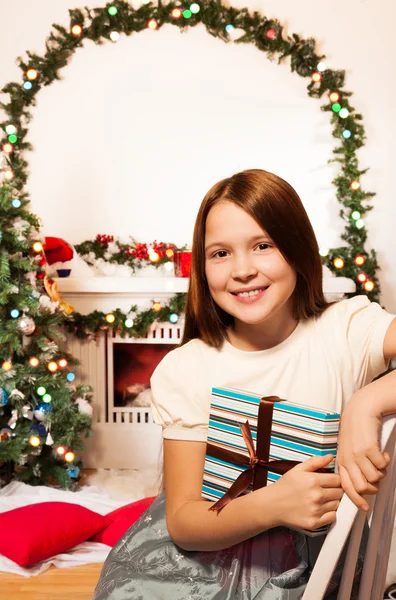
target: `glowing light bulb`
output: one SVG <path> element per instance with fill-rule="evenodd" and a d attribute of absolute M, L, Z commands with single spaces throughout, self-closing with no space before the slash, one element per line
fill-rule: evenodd
<path fill-rule="evenodd" d="M 68 362 L 67 360 L 63 358 L 58 361 L 58 364 L 60 368 L 64 368 L 68 366 Z"/>
<path fill-rule="evenodd" d="M 323 247 L 319 249 L 319 252 L 320 256 L 324 257 L 328 255 L 329 251 L 329 249 L 324 247 Z"/>
<path fill-rule="evenodd" d="M 31 357 L 29 360 L 29 365 L 32 367 L 37 367 L 40 363 L 39 359 L 36 357 Z"/>
<path fill-rule="evenodd" d="M 370 292 L 374 289 L 375 285 L 373 281 L 369 280 L 368 280 L 364 283 L 364 287 L 366 291 Z"/>
<path fill-rule="evenodd" d="M 152 262 L 157 262 L 159 259 L 160 258 L 158 253 L 154 251 L 149 253 L 149 260 Z"/>
<path fill-rule="evenodd" d="M 158 27 L 158 22 L 154 19 L 150 19 L 148 22 L 148 27 L 153 30 L 157 29 Z"/>
<path fill-rule="evenodd" d="M 75 24 L 72 28 L 71 31 L 72 35 L 76 37 L 79 37 L 82 33 L 82 28 L 79 24 Z"/>
<path fill-rule="evenodd" d="M 50 372 L 56 372 L 58 370 L 58 366 L 56 362 L 54 361 L 52 361 L 48 363 L 47 367 Z"/>
<path fill-rule="evenodd" d="M 75 374 L 71 372 L 67 374 L 66 379 L 70 382 L 71 382 L 75 380 Z"/>
<path fill-rule="evenodd" d="M 366 281 L 367 277 L 366 274 L 362 273 L 359 273 L 357 276 L 358 281 L 362 283 Z"/>
<path fill-rule="evenodd" d="M 332 108 L 333 112 L 338 113 L 341 109 L 341 108 L 340 104 L 336 103 L 335 102 L 332 106 Z"/>
<path fill-rule="evenodd" d="M 12 170 L 6 170 L 4 173 L 4 177 L 7 181 L 11 181 L 14 177 L 14 174 Z"/>
<path fill-rule="evenodd" d="M 43 251 L 43 247 L 41 243 L 42 242 L 35 242 L 32 247 L 33 250 L 37 253 L 41 252 Z"/>
<path fill-rule="evenodd" d="M 129 328 L 133 327 L 134 322 L 133 320 L 128 318 L 129 319 L 126 319 L 124 323 L 125 327 Z"/>
<path fill-rule="evenodd" d="M 29 443 L 34 447 L 36 447 L 40 446 L 41 442 L 40 443 L 40 438 L 37 436 L 32 436 L 29 439 Z"/>
<path fill-rule="evenodd" d="M 110 6 L 108 9 L 108 14 L 111 16 L 113 16 L 117 15 L 118 11 L 118 9 L 114 6 Z"/>
<path fill-rule="evenodd" d="M 172 313 L 169 318 L 169 321 L 174 324 L 175 323 L 177 322 L 179 318 L 177 314 L 176 313 Z"/>
<path fill-rule="evenodd" d="M 354 260 L 354 263 L 358 266 L 362 266 L 364 264 L 366 259 L 365 258 L 363 255 L 357 255 Z"/>
<path fill-rule="evenodd" d="M 185 9 L 183 12 L 183 17 L 187 19 L 191 18 L 192 14 L 190 10 L 189 9 Z"/>
<path fill-rule="evenodd" d="M 115 322 L 115 318 L 114 314 L 110 314 L 112 313 L 108 314 L 107 314 L 105 318 L 108 323 L 111 324 Z"/>
<path fill-rule="evenodd" d="M 317 82 L 321 81 L 322 77 L 321 73 L 317 72 L 314 72 L 311 77 L 311 78 L 313 82 Z"/>
<path fill-rule="evenodd" d="M 363 219 L 358 219 L 355 223 L 355 224 L 358 229 L 362 229 L 364 226 L 365 225 Z"/>
<path fill-rule="evenodd" d="M 344 267 L 344 260 L 342 258 L 338 257 L 333 260 L 333 265 L 338 269 L 340 269 Z"/>
<path fill-rule="evenodd" d="M 33 86 L 31 82 L 30 81 L 26 81 L 25 83 L 24 81 L 23 87 L 25 90 L 29 90 L 32 89 Z"/>
<path fill-rule="evenodd" d="M 18 309 L 14 309 L 10 311 L 10 313 L 11 317 L 15 319 L 16 317 L 17 319 L 20 314 L 20 313 Z"/>
<path fill-rule="evenodd" d="M 56 452 L 59 456 L 63 456 L 65 454 L 66 450 L 67 449 L 63 446 L 60 446 L 56 448 Z"/>
<path fill-rule="evenodd" d="M 166 256 L 169 258 L 173 257 L 174 256 L 174 252 L 172 248 L 167 248 L 165 252 Z"/>
<path fill-rule="evenodd" d="M 344 108 L 342 108 L 339 112 L 339 116 L 344 119 L 348 117 L 349 113 L 348 109 Z"/>
<path fill-rule="evenodd" d="M 194 14 L 196 14 L 200 12 L 200 8 L 199 4 L 195 3 L 192 3 L 190 6 L 190 11 Z"/>
<path fill-rule="evenodd" d="M 52 401 L 52 397 L 51 395 L 47 393 L 42 396 L 43 402 L 48 403 L 50 403 Z"/>
<path fill-rule="evenodd" d="M 338 102 L 340 98 L 340 94 L 337 92 L 332 92 L 329 94 L 329 98 L 332 103 L 336 103 Z"/>
<path fill-rule="evenodd" d="M 319 62 L 317 66 L 317 70 L 320 72 L 324 72 L 327 68 L 327 67 L 326 63 L 322 62 Z"/>
<path fill-rule="evenodd" d="M 155 302 L 153 305 L 153 309 L 155 312 L 159 312 L 161 309 L 162 308 L 160 303 L 159 302 Z"/>
<path fill-rule="evenodd" d="M 234 30 L 235 29 L 233 25 L 232 24 L 228 24 L 227 26 L 226 24 L 225 31 L 229 34 L 231 34 Z"/>
<path fill-rule="evenodd" d="M 271 29 L 270 29 L 266 32 L 266 36 L 270 39 L 274 39 L 276 37 L 276 33 L 275 30 Z"/>
<path fill-rule="evenodd" d="M 37 388 L 36 393 L 40 396 L 44 396 L 42 395 L 46 394 L 46 388 L 42 386 L 41 386 Z"/>
<path fill-rule="evenodd" d="M 21 205 L 21 201 L 18 199 L 13 199 L 11 203 L 14 208 L 19 208 Z"/>
<path fill-rule="evenodd" d="M 13 145 L 9 143 L 5 143 L 2 147 L 2 150 L 6 153 L 12 153 L 13 149 L 14 149 Z"/>
<path fill-rule="evenodd" d="M 182 11 L 178 8 L 174 8 L 171 12 L 172 17 L 176 19 L 177 19 L 181 18 L 182 14 Z"/>
<path fill-rule="evenodd" d="M 73 462 L 75 458 L 75 454 L 71 451 L 68 451 L 64 456 L 65 461 L 68 462 Z"/>
<path fill-rule="evenodd" d="M 12 124 L 8 124 L 5 129 L 6 133 L 10 135 L 11 134 L 15 134 L 17 130 L 17 128 Z"/>
<path fill-rule="evenodd" d="M 355 191 L 359 189 L 361 188 L 359 187 L 361 187 L 359 182 L 355 180 L 350 183 L 350 188 Z"/>
<path fill-rule="evenodd" d="M 114 42 L 118 41 L 119 37 L 120 39 L 120 34 L 116 31 L 112 31 L 110 34 L 110 39 Z"/>
<path fill-rule="evenodd" d="M 8 371 L 12 369 L 12 363 L 9 361 L 4 361 L 2 364 L 2 368 L 4 371 Z"/>
<path fill-rule="evenodd" d="M 30 68 L 26 73 L 27 78 L 30 80 L 34 80 L 38 77 L 38 73 L 36 69 Z"/>
<path fill-rule="evenodd" d="M 358 211 L 353 211 L 351 215 L 352 219 L 356 221 L 357 220 L 361 218 L 361 213 Z"/>
<path fill-rule="evenodd" d="M 345 139 L 349 139 L 350 138 L 352 134 L 350 130 L 346 129 L 347 130 L 344 130 L 342 134 Z"/>

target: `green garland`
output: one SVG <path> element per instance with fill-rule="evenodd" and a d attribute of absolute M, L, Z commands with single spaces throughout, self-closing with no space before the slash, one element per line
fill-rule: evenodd
<path fill-rule="evenodd" d="M 365 294 L 372 300 L 379 300 L 380 290 L 377 274 L 378 266 L 375 250 L 365 250 L 367 235 L 362 218 L 372 207 L 366 204 L 375 194 L 361 189 L 360 178 L 367 170 L 359 170 L 357 150 L 362 147 L 366 138 L 361 116 L 348 101 L 352 94 L 344 89 L 345 71 L 323 67 L 323 57 L 316 54 L 314 38 L 303 39 L 297 34 L 285 36 L 281 23 L 276 19 L 269 19 L 257 12 L 250 13 L 246 8 L 239 9 L 223 6 L 218 0 L 204 0 L 198 3 L 160 2 L 156 6 L 151 3 L 145 4 L 136 9 L 124 0 L 116 0 L 104 7 L 69 10 L 70 28 L 55 24 L 46 42 L 46 52 L 43 57 L 27 51 L 27 59 L 17 59 L 22 72 L 22 82 L 10 82 L 1 91 L 9 96 L 9 102 L 0 104 L 8 117 L 0 125 L 3 130 L 2 148 L 8 143 L 6 178 L 21 203 L 22 209 L 27 209 L 29 198 L 25 189 L 28 165 L 23 156 L 24 150 L 32 150 L 31 144 L 26 141 L 28 131 L 27 127 L 32 117 L 28 109 L 36 104 L 36 95 L 41 88 L 59 79 L 59 71 L 66 66 L 74 52 L 88 39 L 98 44 L 114 39 L 115 34 L 131 35 L 147 28 L 158 29 L 165 24 L 172 24 L 183 32 L 202 23 L 211 35 L 229 43 L 231 29 L 243 30 L 242 35 L 233 43 L 252 43 L 272 60 L 276 57 L 279 63 L 290 57 L 291 71 L 310 80 L 307 87 L 309 97 L 320 98 L 326 94 L 326 102 L 321 108 L 330 114 L 333 137 L 338 141 L 333 151 L 335 157 L 328 162 L 339 162 L 339 174 L 334 180 L 337 200 L 341 204 L 340 215 L 346 224 L 342 237 L 346 245 L 329 250 L 323 261 L 336 275 L 347 276 L 358 282 L 359 274 L 366 277 L 373 289 L 365 288 L 358 283 L 358 294 Z M 103 314 L 96 312 L 84 317 L 76 313 L 65 319 L 67 326 L 79 336 L 94 332 L 109 325 Z M 178 312 L 172 304 L 158 312 L 152 311 L 136 312 L 133 335 L 154 321 L 167 318 L 169 311 Z M 116 317 L 114 326 L 123 329 L 122 323 L 127 316 L 117 310 L 112 312 Z M 333 263 L 338 258 L 345 263 L 339 270 Z M 338 98 L 330 100 L 329 93 L 338 93 Z M 173 302 L 181 306 L 181 300 L 178 296 Z M 357 256 L 364 264 L 354 264 Z M 10 206 L 10 215 L 16 210 Z"/>

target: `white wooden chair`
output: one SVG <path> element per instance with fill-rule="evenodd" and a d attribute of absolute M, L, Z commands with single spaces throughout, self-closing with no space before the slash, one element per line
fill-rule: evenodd
<path fill-rule="evenodd" d="M 378 494 L 374 496 L 365 496 L 371 507 L 370 529 L 359 590 L 359 600 L 382 600 L 384 596 L 384 590 L 396 509 L 395 491 L 396 487 L 396 455 L 395 451 L 396 435 L 396 415 L 391 415 L 383 418 L 381 434 L 381 449 L 387 451 L 391 457 L 391 461 L 387 469 L 387 476 L 382 480 Z M 350 533 L 351 535 L 344 565 L 338 600 L 350 600 L 355 568 L 364 525 L 367 514 L 356 507 L 345 493 L 337 510 L 337 520 L 331 527 L 322 547 L 303 596 L 303 600 L 321 600 L 325 593 L 343 548 Z"/>

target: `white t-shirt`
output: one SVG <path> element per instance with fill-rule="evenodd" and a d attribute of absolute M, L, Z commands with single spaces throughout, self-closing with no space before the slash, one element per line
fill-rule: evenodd
<path fill-rule="evenodd" d="M 387 368 L 383 353 L 383 343 L 386 331 L 395 316 L 386 312 L 376 303 L 370 303 L 366 296 L 361 295 L 337 303 L 328 308 L 322 315 L 301 321 L 289 337 L 281 343 L 269 349 L 254 352 L 239 350 L 226 341 L 220 350 L 210 347 L 201 340 L 195 339 L 169 352 L 158 365 L 151 378 L 153 420 L 163 427 L 163 438 L 206 442 L 212 387 L 232 387 L 265 395 L 276 395 L 291 402 L 341 412 L 354 392 L 369 383 Z"/>

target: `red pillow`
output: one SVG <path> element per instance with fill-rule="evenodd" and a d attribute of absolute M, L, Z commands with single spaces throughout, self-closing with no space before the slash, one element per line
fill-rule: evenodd
<path fill-rule="evenodd" d="M 132 525 L 137 521 L 153 502 L 156 498 L 155 496 L 142 499 L 121 507 L 106 515 L 109 525 L 91 538 L 90 541 L 99 542 L 113 547 L 117 542 Z"/>
<path fill-rule="evenodd" d="M 93 535 L 105 527 L 107 523 L 106 517 L 77 504 L 51 501 L 33 504 L 0 513 L 0 553 L 21 566 L 25 567 L 66 551 L 87 540 Z"/>

